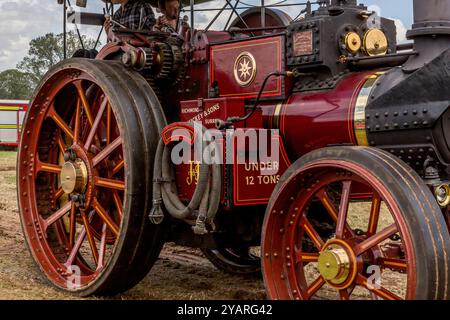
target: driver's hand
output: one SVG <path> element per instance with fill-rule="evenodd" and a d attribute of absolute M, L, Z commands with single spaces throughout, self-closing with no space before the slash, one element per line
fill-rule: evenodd
<path fill-rule="evenodd" d="M 165 15 L 161 16 L 158 19 L 158 24 L 163 25 L 168 25 L 169 23 L 169 21 Z"/>

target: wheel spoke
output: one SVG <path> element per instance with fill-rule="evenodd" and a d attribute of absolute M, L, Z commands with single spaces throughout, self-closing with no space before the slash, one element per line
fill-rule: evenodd
<path fill-rule="evenodd" d="M 41 162 L 40 160 L 37 160 L 35 169 L 36 173 L 43 172 L 58 174 L 60 174 L 62 167 L 58 165 Z"/>
<path fill-rule="evenodd" d="M 114 191 L 113 196 L 114 201 L 120 218 L 122 218 L 123 214 L 123 206 L 122 201 L 117 191 Z"/>
<path fill-rule="evenodd" d="M 339 211 L 338 211 L 333 203 L 333 202 L 328 195 L 325 189 L 322 189 L 317 192 L 316 196 L 321 202 L 327 211 L 335 222 L 338 222 Z M 346 235 L 351 238 L 354 238 L 354 234 L 350 227 L 346 224 L 345 223 L 344 231 L 345 235 Z"/>
<path fill-rule="evenodd" d="M 48 227 L 50 226 L 60 219 L 65 215 L 71 210 L 72 204 L 73 203 L 69 202 L 67 203 L 45 220 L 43 220 L 43 226 L 44 231 L 47 231 Z"/>
<path fill-rule="evenodd" d="M 82 86 L 82 84 L 81 80 L 79 81 L 77 81 L 74 83 L 78 93 L 78 95 L 81 100 L 83 106 L 90 125 L 92 126 L 93 124 L 93 119 L 90 105 L 87 100 L 86 95 Z"/>
<path fill-rule="evenodd" d="M 97 130 L 100 123 L 107 104 L 108 104 L 108 101 L 106 97 L 105 97 L 97 114 L 86 141 L 85 145 L 85 149 L 88 150 L 90 149 L 92 142 L 95 136 Z"/>
<path fill-rule="evenodd" d="M 381 200 L 379 195 L 375 192 L 374 192 L 372 200 L 372 204 L 371 209 L 369 223 L 367 234 L 369 237 L 375 234 L 377 230 L 378 225 L 381 206 Z"/>
<path fill-rule="evenodd" d="M 107 144 L 109 145 L 111 142 L 111 120 L 112 112 L 111 107 L 109 102 L 107 105 L 107 119 L 106 132 L 106 136 Z"/>
<path fill-rule="evenodd" d="M 95 177 L 94 179 L 94 183 L 96 186 L 105 188 L 118 190 L 121 191 L 125 190 L 125 182 L 123 181 L 111 179 L 103 178 L 99 177 Z"/>
<path fill-rule="evenodd" d="M 75 203 L 73 202 L 72 202 L 70 214 L 69 236 L 69 243 L 72 248 L 74 246 L 76 229 L 76 218 L 77 208 Z"/>
<path fill-rule="evenodd" d="M 64 194 L 64 192 L 62 188 L 60 188 L 55 192 L 54 196 L 54 200 L 55 202 L 61 198 Z"/>
<path fill-rule="evenodd" d="M 324 206 L 325 208 L 333 219 L 335 221 L 337 221 L 338 217 L 338 212 L 334 205 L 332 200 L 330 199 L 328 195 L 324 189 L 321 189 L 317 194 L 318 199 L 319 199 Z"/>
<path fill-rule="evenodd" d="M 383 298 L 385 300 L 404 300 L 392 292 L 382 287 L 374 287 L 369 285 L 368 282 L 367 278 L 359 274 L 358 275 L 356 280 L 358 284 L 364 286 L 369 292 L 374 294 L 379 297 Z"/>
<path fill-rule="evenodd" d="M 72 266 L 77 254 L 81 247 L 82 243 L 83 243 L 86 236 L 86 230 L 84 226 L 83 226 L 77 239 L 77 240 L 72 248 L 72 249 L 66 262 L 64 265 L 68 268 Z"/>
<path fill-rule="evenodd" d="M 302 227 L 313 242 L 317 249 L 321 250 L 324 245 L 324 241 L 322 240 L 320 236 L 306 217 L 303 217 L 300 224 L 300 227 Z"/>
<path fill-rule="evenodd" d="M 383 258 L 379 259 L 379 264 L 384 268 L 386 268 L 394 270 L 400 272 L 407 272 L 407 264 L 406 260 L 400 259 L 386 258 Z"/>
<path fill-rule="evenodd" d="M 338 214 L 336 226 L 336 237 L 339 239 L 343 239 L 344 235 L 344 232 L 346 224 L 349 207 L 349 203 L 351 187 L 352 183 L 351 181 L 344 181 L 341 196 L 341 201 Z"/>
<path fill-rule="evenodd" d="M 90 245 L 92 255 L 94 259 L 96 265 L 98 264 L 99 256 L 97 248 L 95 242 L 95 240 L 92 234 L 90 227 L 89 222 L 84 211 L 81 211 L 81 215 L 83 223 L 85 227 L 86 233 L 88 239 L 89 247 Z"/>
<path fill-rule="evenodd" d="M 74 130 L 74 139 L 73 137 L 74 143 L 78 143 L 80 135 L 81 127 L 80 113 L 81 113 L 80 99 L 77 99 L 77 105 L 75 113 Z"/>
<path fill-rule="evenodd" d="M 354 251 L 355 249 L 355 254 L 358 256 L 370 249 L 374 247 L 383 241 L 387 239 L 397 233 L 397 226 L 394 224 L 393 224 L 382 231 L 372 236 L 360 243 L 355 246 Z"/>
<path fill-rule="evenodd" d="M 102 269 L 104 267 L 106 250 L 106 242 L 107 230 L 107 226 L 104 222 L 102 229 L 102 234 L 100 246 L 99 256 L 97 268 L 97 271 Z"/>
<path fill-rule="evenodd" d="M 54 108 L 54 106 L 51 106 L 48 113 L 48 117 L 50 117 L 56 124 L 67 136 L 73 140 L 74 138 L 74 134 L 72 130 L 68 125 L 56 112 Z"/>
<path fill-rule="evenodd" d="M 93 158 L 93 165 L 96 166 L 106 158 L 117 148 L 122 145 L 122 139 L 119 137 L 106 147 L 98 154 Z"/>
<path fill-rule="evenodd" d="M 299 251 L 300 252 L 296 252 L 296 261 L 299 263 L 303 263 L 318 262 L 319 256 L 319 254 L 317 253 L 307 253 Z"/>
<path fill-rule="evenodd" d="M 114 175 L 121 171 L 124 167 L 124 160 L 120 160 L 117 164 L 112 170 L 112 175 Z"/>
<path fill-rule="evenodd" d="M 109 215 L 107 211 L 103 208 L 96 198 L 94 198 L 93 202 L 93 206 L 95 210 L 115 236 L 117 236 L 119 232 L 119 228 L 112 219 Z"/>
<path fill-rule="evenodd" d="M 350 295 L 348 291 L 346 290 L 348 289 L 343 289 L 345 290 L 339 290 L 340 300 L 350 300 Z"/>
<path fill-rule="evenodd" d="M 320 276 L 306 289 L 306 295 L 305 299 L 309 299 L 313 296 L 322 288 L 325 283 L 324 277 Z"/>
<path fill-rule="evenodd" d="M 64 156 L 64 152 L 65 152 L 67 148 L 65 144 L 65 143 L 60 135 L 58 135 L 57 142 L 58 142 L 58 146 L 60 150 L 61 155 Z"/>

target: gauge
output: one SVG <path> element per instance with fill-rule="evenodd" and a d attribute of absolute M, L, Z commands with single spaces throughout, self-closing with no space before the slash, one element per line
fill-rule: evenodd
<path fill-rule="evenodd" d="M 354 32 L 350 32 L 346 34 L 345 39 L 345 46 L 347 51 L 353 54 L 357 53 L 361 48 L 362 44 L 362 42 L 361 38 L 358 33 Z"/>
<path fill-rule="evenodd" d="M 371 29 L 366 32 L 364 39 L 364 49 L 366 53 L 370 56 L 386 55 L 388 49 L 388 42 L 387 38 L 385 34 L 382 30 L 378 29 Z"/>

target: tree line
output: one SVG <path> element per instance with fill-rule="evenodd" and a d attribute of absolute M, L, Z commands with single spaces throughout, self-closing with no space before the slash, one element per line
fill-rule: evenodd
<path fill-rule="evenodd" d="M 38 37 L 30 41 L 29 48 L 27 55 L 17 64 L 16 69 L 11 69 L 0 72 L 0 99 L 20 99 L 27 100 L 31 98 L 35 89 L 44 75 L 51 67 L 64 59 L 63 44 L 63 34 L 48 33 L 48 34 Z M 69 58 L 82 46 L 76 33 L 72 31 L 67 33 L 67 52 Z M 83 35 L 83 42 L 86 48 L 93 48 L 96 41 Z"/>

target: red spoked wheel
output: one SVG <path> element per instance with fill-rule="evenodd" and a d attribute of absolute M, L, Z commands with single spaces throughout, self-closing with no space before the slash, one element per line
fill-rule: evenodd
<path fill-rule="evenodd" d="M 18 193 L 22 225 L 29 248 L 36 262 L 52 284 L 62 289 L 82 295 L 119 293 L 130 288 L 142 278 L 157 258 L 163 243 L 161 231 L 155 226 L 149 229 L 145 218 L 148 210 L 147 195 L 151 193 L 151 155 L 155 153 L 149 138 L 144 135 L 152 126 L 149 102 L 142 90 L 140 79 L 125 81 L 131 74 L 117 63 L 73 58 L 58 65 L 48 72 L 32 102 L 24 125 L 18 161 Z M 146 250 L 146 254 L 136 253 L 138 249 Z"/>
<path fill-rule="evenodd" d="M 268 296 L 273 299 L 445 299 L 449 297 L 450 240 L 442 213 L 430 191 L 417 174 L 395 157 L 377 149 L 342 147 L 322 149 L 311 153 L 296 162 L 285 174 L 274 192 L 266 213 L 263 231 L 262 247 L 263 257 L 263 273 Z"/>

